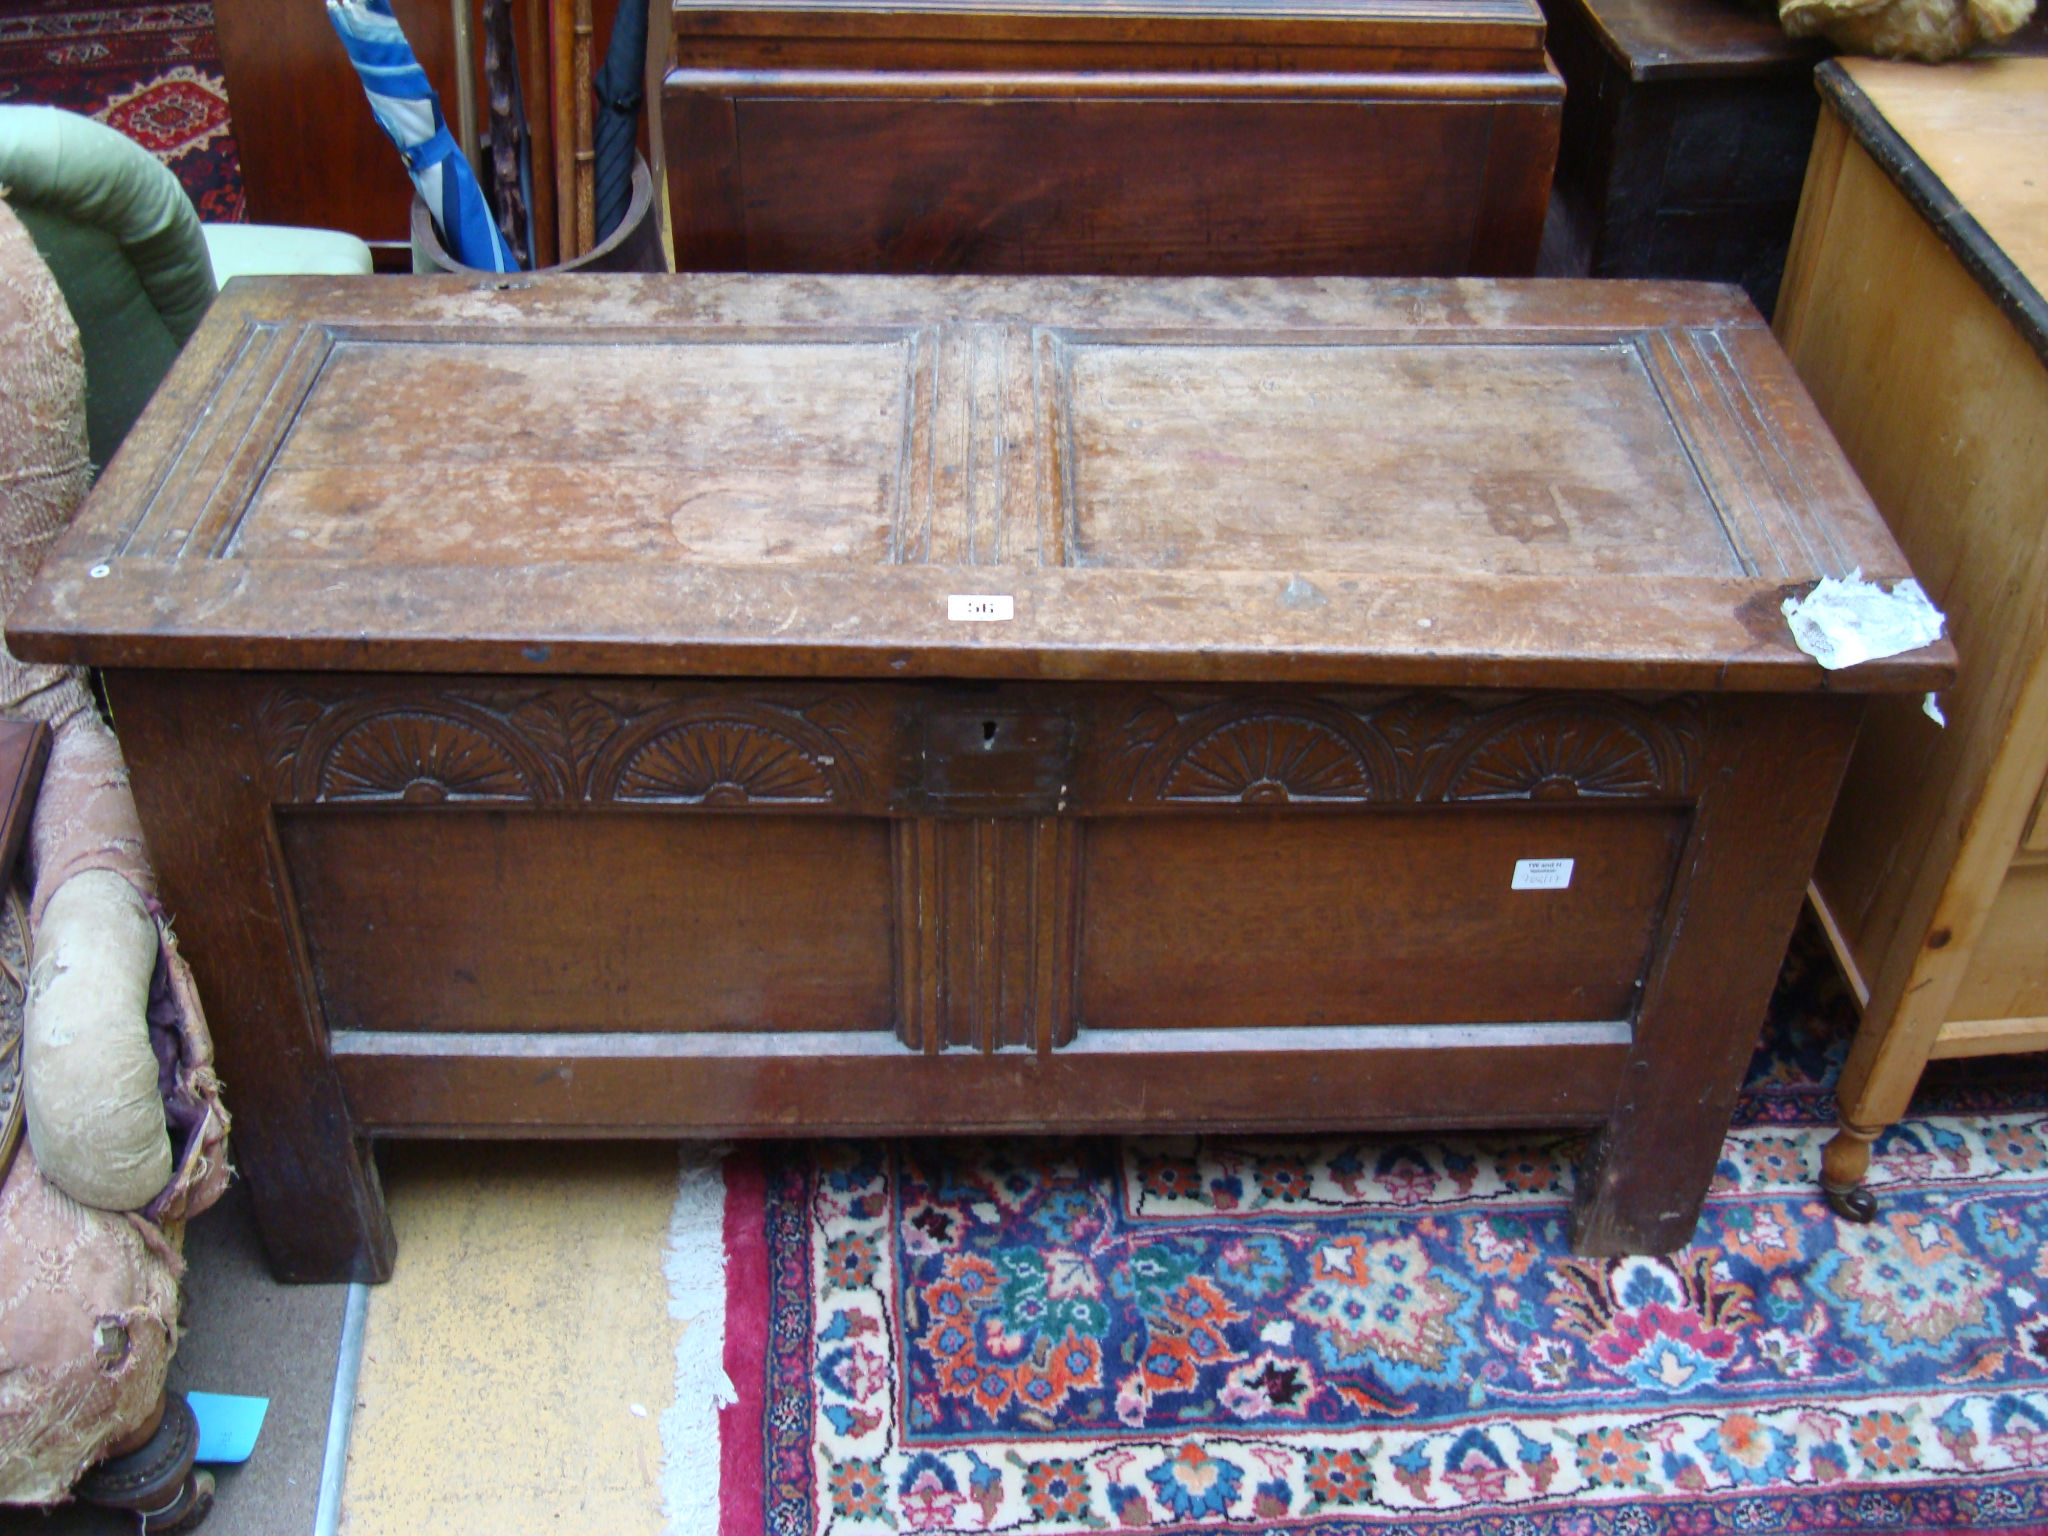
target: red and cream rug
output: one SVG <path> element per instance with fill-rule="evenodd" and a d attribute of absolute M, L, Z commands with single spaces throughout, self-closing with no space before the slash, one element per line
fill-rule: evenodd
<path fill-rule="evenodd" d="M 148 148 L 177 174 L 206 222 L 235 222 L 244 217 L 241 184 L 210 3 L 123 4 L 82 0 L 17 0 L 0 10 L 0 104 L 53 105 L 104 121 Z"/>
<path fill-rule="evenodd" d="M 727 1163 L 725 1363 L 739 1400 L 722 1412 L 722 1536 L 1135 1529 L 1234 1536 L 1658 1536 L 1662 1533 L 2048 1531 L 2048 1102 L 2035 1087 L 1950 1085 L 1876 1148 L 1877 1223 L 1838 1222 L 1815 1188 L 1841 1031 L 1784 991 L 1694 1244 L 1672 1257 L 1579 1260 L 1565 1247 L 1572 1149 L 1562 1138 L 1360 1138 L 785 1145 Z"/>

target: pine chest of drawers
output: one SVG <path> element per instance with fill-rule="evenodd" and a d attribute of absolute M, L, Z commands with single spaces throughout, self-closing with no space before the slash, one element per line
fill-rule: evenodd
<path fill-rule="evenodd" d="M 381 1275 L 391 1248 L 364 1143 L 378 1135 L 723 1135 L 1563 1124 L 1597 1129 L 1577 1193 L 1576 1240 L 1585 1251 L 1674 1248 L 1689 1236 L 1867 692 L 1939 687 L 1954 667 L 1947 644 L 1829 678 L 1793 647 L 1778 605 L 1824 573 L 1907 571 L 1765 328 L 1733 289 L 1619 284 L 749 278 L 498 280 L 269 280 L 231 285 L 9 624 L 18 654 L 101 666 L 170 906 L 206 991 L 258 1216 L 282 1274 Z"/>

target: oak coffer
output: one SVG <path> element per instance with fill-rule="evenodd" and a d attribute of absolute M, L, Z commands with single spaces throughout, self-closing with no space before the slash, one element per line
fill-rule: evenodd
<path fill-rule="evenodd" d="M 1584 1252 L 1674 1248 L 1688 1238 L 1868 691 L 1938 688 L 1954 671 L 1947 644 L 1829 676 L 1793 646 L 1780 603 L 1825 573 L 1897 581 L 1908 571 L 1762 322 L 1731 288 L 1589 283 L 517 277 L 233 283 L 9 622 L 18 655 L 101 666 L 170 908 L 205 987 L 259 1221 L 281 1274 L 382 1276 L 392 1249 L 364 1142 L 378 1136 L 656 1135 L 1560 1125 L 1596 1129 L 1578 1184 L 1574 1239 Z"/>
<path fill-rule="evenodd" d="M 1534 271 L 1558 144 L 1565 86 L 1544 56 L 1544 18 L 1536 0 L 899 0 L 673 0 L 660 110 L 677 266 L 697 270 L 946 273 L 1517 275 Z"/>

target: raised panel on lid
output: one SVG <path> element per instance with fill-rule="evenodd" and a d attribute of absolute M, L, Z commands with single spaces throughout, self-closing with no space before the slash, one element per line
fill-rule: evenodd
<path fill-rule="evenodd" d="M 392 562 L 677 559 L 709 563 L 887 561 L 891 554 L 909 410 L 912 341 L 681 340 L 658 344 L 579 342 L 565 335 L 545 344 L 340 340 L 330 353 L 225 552 L 243 559 L 321 557 Z"/>
<path fill-rule="evenodd" d="M 1744 568 L 1636 347 L 1625 343 L 1570 345 L 1192 345 L 1079 342 L 1062 347 L 1070 499 L 1067 556 L 1071 564 L 1114 567 L 1315 570 L 1461 575 L 1638 574 L 1738 577 Z"/>

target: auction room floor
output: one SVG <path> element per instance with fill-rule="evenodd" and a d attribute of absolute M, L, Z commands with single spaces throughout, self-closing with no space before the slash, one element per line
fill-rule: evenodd
<path fill-rule="evenodd" d="M 189 1229 L 186 1334 L 170 1373 L 174 1388 L 270 1397 L 269 1414 L 250 1462 L 217 1471 L 219 1493 L 205 1536 L 310 1536 L 320 1528 L 322 1480 L 332 1426 L 346 1447 L 345 1468 L 325 1529 L 353 1536 L 464 1536 L 544 1529 L 562 1536 L 634 1536 L 663 1530 L 661 1416 L 674 1394 L 674 1343 L 684 1325 L 671 1319 L 661 1259 L 678 1180 L 674 1145 L 465 1145 L 395 1147 L 380 1160 L 401 1257 L 391 1283 L 364 1289 L 360 1355 L 353 1404 L 334 1402 L 349 1287 L 276 1285 L 270 1278 L 240 1189 Z M 74 1505 L 44 1516 L 10 1510 L 24 1532 L 56 1536 L 134 1531 L 133 1519 Z"/>

